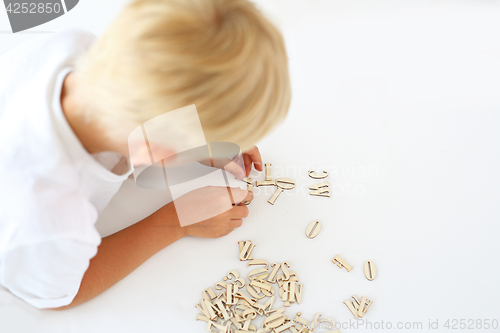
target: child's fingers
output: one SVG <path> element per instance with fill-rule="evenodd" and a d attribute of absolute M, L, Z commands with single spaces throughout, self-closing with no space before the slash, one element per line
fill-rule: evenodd
<path fill-rule="evenodd" d="M 240 203 L 246 200 L 250 197 L 253 199 L 253 194 L 252 192 L 247 190 L 243 190 L 239 188 L 235 187 L 232 187 L 228 189 L 230 189 L 233 200 L 236 203 Z"/>
<path fill-rule="evenodd" d="M 242 225 L 243 221 L 242 219 L 231 219 L 228 224 L 228 227 L 232 229 L 238 228 Z"/>
<path fill-rule="evenodd" d="M 235 176 L 236 178 L 242 180 L 240 179 L 245 178 L 245 172 L 239 164 L 233 161 L 230 161 L 229 163 L 224 166 L 224 170 L 229 172 Z"/>
<path fill-rule="evenodd" d="M 262 158 L 259 150 L 257 146 L 254 146 L 254 147 L 244 153 L 244 155 L 248 155 L 254 163 L 256 170 L 261 171 L 263 171 Z"/>
<path fill-rule="evenodd" d="M 248 217 L 249 211 L 248 207 L 246 205 L 242 204 L 235 206 L 230 210 L 230 219 L 242 219 Z"/>
<path fill-rule="evenodd" d="M 244 190 L 240 189 L 242 188 L 236 187 L 228 187 L 231 192 L 231 195 L 233 198 L 234 203 L 238 203 L 243 202 L 248 195 L 248 192 L 250 191 Z"/>
<path fill-rule="evenodd" d="M 246 197 L 242 200 L 243 202 L 248 201 L 252 201 L 254 197 L 253 192 L 251 191 L 247 191 L 247 193 Z"/>
<path fill-rule="evenodd" d="M 252 162 L 251 157 L 248 155 L 243 155 L 244 162 L 246 174 L 246 176 L 249 176 L 250 170 L 251 172 Z"/>

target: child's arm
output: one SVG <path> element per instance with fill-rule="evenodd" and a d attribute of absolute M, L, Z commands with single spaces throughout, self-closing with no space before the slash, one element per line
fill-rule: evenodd
<path fill-rule="evenodd" d="M 68 309 L 83 303 L 97 296 L 129 274 L 157 252 L 187 235 L 206 238 L 217 238 L 228 234 L 235 228 L 241 226 L 243 218 L 248 216 L 248 208 L 241 204 L 219 215 L 201 222 L 181 228 L 175 210 L 173 203 L 169 203 L 151 215 L 141 221 L 103 239 L 95 257 L 91 259 L 90 265 L 83 278 L 78 293 L 71 304 L 51 310 L 61 310 Z M 251 200 L 253 196 L 251 191 L 244 200 Z"/>

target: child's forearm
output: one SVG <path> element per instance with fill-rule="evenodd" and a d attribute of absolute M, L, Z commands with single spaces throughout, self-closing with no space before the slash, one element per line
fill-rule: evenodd
<path fill-rule="evenodd" d="M 97 254 L 90 262 L 89 267 L 84 276 L 78 293 L 71 304 L 52 310 L 61 310 L 68 309 L 85 302 L 95 297 L 129 274 L 157 252 L 187 235 L 196 237 L 211 238 L 218 238 L 226 235 L 242 225 L 243 219 L 247 217 L 249 212 L 247 206 L 240 204 L 218 215 L 196 223 L 181 228 L 173 202 L 171 202 L 143 220 L 110 236 L 103 238 Z M 176 204 L 185 205 L 200 210 L 207 205 L 207 198 L 211 198 L 208 202 L 212 205 L 222 204 L 222 208 L 227 201 L 228 191 L 226 187 L 209 186 L 199 189 L 204 195 L 193 195 L 194 190 L 177 199 Z M 252 192 L 235 188 L 230 188 L 234 200 L 240 202 L 253 200 Z M 198 197 L 198 201 L 191 200 Z"/>
<path fill-rule="evenodd" d="M 143 220 L 103 239 L 96 256 L 91 259 L 89 267 L 84 276 L 78 293 L 71 304 L 52 310 L 61 310 L 68 309 L 83 303 L 97 296 L 129 274 L 157 252 L 185 236 L 187 231 L 179 226 L 179 223 L 171 202 Z"/>

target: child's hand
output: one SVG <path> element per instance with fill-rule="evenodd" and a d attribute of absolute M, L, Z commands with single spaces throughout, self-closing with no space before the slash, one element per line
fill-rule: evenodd
<path fill-rule="evenodd" d="M 242 156 L 245 170 L 242 170 L 240 166 L 241 159 L 238 157 L 234 160 L 223 158 L 211 160 L 202 160 L 198 162 L 204 165 L 211 166 L 225 170 L 233 174 L 237 179 L 241 179 L 248 176 L 250 172 L 252 167 L 252 162 L 257 171 L 263 171 L 263 167 L 261 155 L 257 146 L 254 147 L 243 153 Z"/>
<path fill-rule="evenodd" d="M 234 229 L 242 225 L 242 219 L 248 216 L 248 208 L 243 204 L 233 206 L 229 197 L 228 190 L 230 191 L 233 202 L 237 203 L 253 199 L 253 193 L 239 188 L 232 188 L 216 186 L 207 186 L 189 192 L 176 199 L 162 208 L 152 215 L 158 214 L 163 221 L 170 221 L 177 225 L 183 236 L 187 235 L 206 238 L 216 238 L 224 236 L 228 234 Z M 168 216 L 177 216 L 173 218 Z"/>
<path fill-rule="evenodd" d="M 218 238 L 226 235 L 242 225 L 243 220 L 242 219 L 247 217 L 249 213 L 247 206 L 243 204 L 240 204 L 218 215 L 200 222 L 183 227 L 187 235 L 204 238 Z M 236 189 L 230 189 L 235 200 L 253 200 L 253 193 Z M 213 190 L 212 195 L 221 197 L 221 201 L 227 199 L 227 188 L 223 187 L 209 187 Z M 247 192 L 246 198 L 235 198 L 240 194 L 237 194 Z M 212 199 L 211 201 L 217 201 L 217 199 Z M 197 211 L 201 207 L 196 207 Z M 221 206 L 225 204 L 222 202 Z"/>
<path fill-rule="evenodd" d="M 247 151 L 243 153 L 243 157 L 244 161 L 246 176 L 248 176 L 250 172 L 252 167 L 252 163 L 257 171 L 263 171 L 262 158 L 259 150 L 257 146 L 254 146 L 254 147 Z"/>

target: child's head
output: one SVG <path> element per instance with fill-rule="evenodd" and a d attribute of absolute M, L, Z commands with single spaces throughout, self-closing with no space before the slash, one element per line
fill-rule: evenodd
<path fill-rule="evenodd" d="M 244 149 L 253 145 L 286 116 L 290 100 L 290 91 L 287 58 L 283 38 L 277 29 L 247 0 L 136 0 L 129 4 L 76 67 L 81 95 L 85 102 L 89 118 L 99 121 L 111 136 L 126 138 L 130 131 L 144 122 L 168 111 L 192 104 L 196 105 L 207 141 L 223 141 L 234 142 Z"/>

